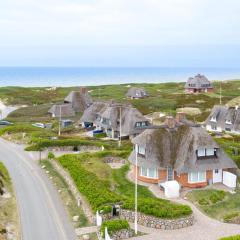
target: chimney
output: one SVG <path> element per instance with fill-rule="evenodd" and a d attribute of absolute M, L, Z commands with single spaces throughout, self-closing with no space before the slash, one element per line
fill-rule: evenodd
<path fill-rule="evenodd" d="M 182 120 L 186 118 L 186 114 L 183 112 L 177 112 L 176 116 L 176 120 L 177 122 L 181 122 Z"/>
<path fill-rule="evenodd" d="M 166 125 L 170 128 L 174 128 L 176 125 L 176 120 L 171 116 L 167 116 L 165 122 Z"/>
<path fill-rule="evenodd" d="M 79 90 L 81 94 L 86 94 L 87 90 L 88 89 L 84 87 L 80 87 L 80 90 Z"/>

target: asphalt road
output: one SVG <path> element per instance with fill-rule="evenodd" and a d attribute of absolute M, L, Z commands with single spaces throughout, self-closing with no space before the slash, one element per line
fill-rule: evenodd
<path fill-rule="evenodd" d="M 23 151 L 23 147 L 6 141 L 0 138 L 0 161 L 2 161 L 8 169 L 11 176 L 16 193 L 20 217 L 22 232 L 22 240 L 73 240 L 77 239 L 74 229 L 70 223 L 57 191 L 46 175 L 29 153 Z"/>

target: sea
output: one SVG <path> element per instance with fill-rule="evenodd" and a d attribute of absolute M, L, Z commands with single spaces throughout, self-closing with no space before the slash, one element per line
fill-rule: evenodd
<path fill-rule="evenodd" d="M 240 68 L 191 68 L 183 67 L 185 68 L 175 67 L 136 67 L 106 67 L 102 68 L 94 67 L 0 67 L 0 87 L 7 86 L 37 87 L 68 86 L 89 86 L 115 84 L 136 83 L 153 83 L 176 82 L 185 82 L 190 77 L 199 73 L 204 75 L 211 80 L 227 80 L 240 79 Z"/>

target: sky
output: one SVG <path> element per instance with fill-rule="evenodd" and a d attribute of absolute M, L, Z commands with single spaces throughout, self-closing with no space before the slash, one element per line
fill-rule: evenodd
<path fill-rule="evenodd" d="M 192 67 L 196 66 L 223 67 L 239 67 L 240 59 L 240 0 L 108 0 L 0 0 L 0 66 L 125 66 L 145 66 L 149 67 L 163 66 Z"/>

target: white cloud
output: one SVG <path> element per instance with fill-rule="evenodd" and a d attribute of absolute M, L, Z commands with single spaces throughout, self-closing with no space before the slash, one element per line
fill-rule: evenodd
<path fill-rule="evenodd" d="M 35 0 L 8 0 L 0 4 L 0 32 L 3 37 L 0 41 L 3 44 L 50 44 L 105 45 L 153 45 L 176 44 L 212 44 L 217 42 L 222 43 L 238 43 L 240 39 L 240 35 L 238 31 L 240 23 L 240 19 L 239 12 L 240 2 L 236 0 L 223 0 L 219 1 L 215 0 L 144 0 L 88 0 L 83 1 L 65 0 L 43 0 L 39 1 Z"/>

